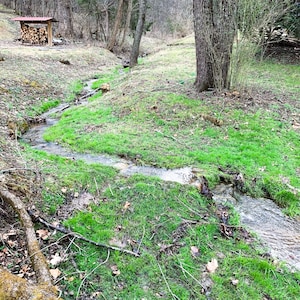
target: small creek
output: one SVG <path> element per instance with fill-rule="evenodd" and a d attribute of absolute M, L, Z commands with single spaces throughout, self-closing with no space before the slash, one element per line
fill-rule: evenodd
<path fill-rule="evenodd" d="M 237 195 L 230 185 L 225 185 L 221 184 L 213 190 L 213 198 L 216 203 L 229 204 L 233 204 L 240 216 L 242 225 L 257 235 L 268 250 L 272 257 L 284 261 L 291 269 L 300 271 L 300 222 L 284 215 L 280 209 L 275 203 L 268 199 L 255 199 L 245 195 Z M 105 155 L 98 155 L 74 153 L 64 148 L 57 143 L 45 142 L 43 138 L 43 134 L 47 128 L 55 124 L 59 120 L 51 118 L 51 115 L 61 112 L 70 106 L 63 104 L 40 116 L 46 119 L 46 123 L 35 126 L 23 135 L 23 140 L 34 148 L 45 151 L 49 153 L 78 160 L 82 160 L 88 163 L 96 163 L 117 168 L 122 176 L 130 176 L 134 174 L 142 174 L 148 176 L 154 176 L 158 177 L 162 180 L 176 182 L 182 184 L 190 184 L 193 173 L 193 169 L 189 167 L 171 170 L 146 166 L 137 166 L 132 162 L 121 158 Z M 86 89 L 90 90 L 90 83 Z M 81 102 L 80 105 L 86 104 Z"/>

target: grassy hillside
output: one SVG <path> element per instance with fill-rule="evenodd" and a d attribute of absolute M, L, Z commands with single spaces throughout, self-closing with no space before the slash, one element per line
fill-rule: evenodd
<path fill-rule="evenodd" d="M 220 92 L 213 91 L 197 94 L 192 86 L 196 75 L 193 38 L 189 37 L 166 45 L 160 44 L 150 48 L 153 53 L 139 60 L 139 65 L 131 70 L 123 69 L 114 55 L 96 45 L 68 45 L 60 47 L 28 47 L 10 41 L 1 44 L 0 55 L 5 59 L 0 62 L 0 106 L 1 110 L 0 167 L 8 177 L 1 176 L 0 180 L 10 186 L 28 205 L 50 222 L 57 222 L 97 243 L 118 247 L 120 251 L 115 251 L 104 246 L 99 247 L 37 225 L 37 229 L 46 229 L 37 233 L 44 253 L 58 276 L 54 279 L 64 299 L 275 299 L 298 299 L 300 275 L 271 257 L 270 250 L 265 248 L 255 236 L 240 226 L 239 216 L 231 205 L 222 207 L 203 197 L 195 187 L 162 181 L 157 178 L 137 175 L 128 178 L 120 176 L 116 169 L 98 164 L 91 164 L 38 151 L 17 140 L 10 130 L 9 124 L 19 125 L 27 117 L 33 117 L 65 101 L 72 107 L 62 114 L 58 123 L 45 132 L 45 140 L 56 142 L 74 151 L 95 154 L 103 153 L 123 157 L 137 164 L 169 168 L 193 166 L 198 176 L 205 175 L 211 188 L 221 179 L 230 181 L 229 173 L 241 173 L 244 179 L 243 191 L 253 195 L 272 197 L 286 213 L 299 218 L 300 160 L 299 154 L 300 144 L 299 65 L 280 64 L 276 61 L 250 62 L 243 74 L 244 89 Z M 0 244 L 1 261 L 9 270 L 33 280 L 32 268 L 28 265 L 22 234 L 18 232 L 13 245 Z M 72 106 L 73 100 L 81 95 L 87 80 L 95 77 L 94 89 L 105 83 L 110 83 L 111 91 L 105 94 L 97 93 L 83 106 Z M 17 222 L 2 211 L 8 207 L 0 206 L 0 225 L 7 233 Z M 230 229 L 230 234 L 224 230 L 224 216 L 228 216 L 225 229 Z M 123 253 L 121 249 L 130 251 L 137 256 Z M 62 64 L 61 60 L 70 60 L 70 65 Z"/>

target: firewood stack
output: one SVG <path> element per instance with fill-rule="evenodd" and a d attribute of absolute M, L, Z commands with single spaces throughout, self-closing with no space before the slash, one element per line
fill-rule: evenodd
<path fill-rule="evenodd" d="M 33 27 L 26 24 L 22 24 L 21 27 L 21 38 L 22 42 L 26 43 L 37 44 L 46 44 L 48 41 L 47 31 L 46 27 Z"/>

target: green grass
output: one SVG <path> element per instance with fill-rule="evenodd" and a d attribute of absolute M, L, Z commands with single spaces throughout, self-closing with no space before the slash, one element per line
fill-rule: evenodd
<path fill-rule="evenodd" d="M 67 245 L 67 259 L 59 268 L 64 274 L 58 279 L 65 299 L 74 299 L 78 294 L 85 298 L 95 295 L 100 299 L 223 299 L 299 299 L 300 274 L 291 272 L 269 259 L 264 258 L 265 249 L 253 238 L 248 239 L 238 230 L 234 230 L 234 238 L 225 238 L 220 231 L 215 205 L 202 197 L 195 187 L 164 182 L 152 177 L 136 176 L 121 178 L 113 168 L 61 158 L 25 147 L 26 158 L 41 170 L 44 177 L 41 209 L 52 215 L 68 204 L 76 193 L 86 191 L 94 195 L 98 203 L 90 205 L 84 210 L 77 211 L 64 222 L 65 226 L 96 242 L 108 244 L 113 243 L 128 250 L 140 252 L 141 256 L 137 257 L 95 246 L 77 240 Z M 110 93 L 94 95 L 86 106 L 73 107 L 64 112 L 59 122 L 45 133 L 46 141 L 55 141 L 78 152 L 115 154 L 133 160 L 139 164 L 170 168 L 193 166 L 199 168 L 212 184 L 217 184 L 220 172 L 219 167 L 243 173 L 247 192 L 258 196 L 265 195 L 271 197 L 290 215 L 300 214 L 299 195 L 292 193 L 288 185 L 299 188 L 300 145 L 299 132 L 292 127 L 290 119 L 281 118 L 280 107 L 246 111 L 226 106 L 226 101 L 220 96 L 212 101 L 203 94 L 198 97 L 188 96 L 195 76 L 194 49 L 184 43 L 178 47 L 174 46 L 143 59 L 143 64 L 129 71 L 118 68 L 109 74 L 99 75 L 92 88 L 96 89 L 103 83 L 111 83 Z M 294 103 L 286 104 L 291 114 L 298 113 L 297 90 L 299 83 L 299 66 L 284 66 L 269 62 L 249 66 L 247 76 L 251 77 L 251 86 L 273 90 L 275 94 L 285 93 L 296 99 Z M 218 260 L 219 266 L 214 274 L 207 274 L 205 265 L 214 258 Z M 229 208 L 230 224 L 239 228 L 239 217 L 233 208 Z M 82 81 L 74 83 L 69 100 L 81 91 L 83 85 Z M 222 126 L 216 126 L 204 116 L 216 118 L 223 122 Z M 191 252 L 191 246 L 199 248 L 199 256 L 194 257 Z M 201 286 L 209 282 L 210 287 L 207 291 Z M 112 274 L 112 268 L 121 273 Z"/>
<path fill-rule="evenodd" d="M 40 105 L 31 107 L 30 108 L 27 113 L 27 115 L 32 116 L 38 116 L 51 109 L 59 105 L 60 104 L 60 100 L 49 100 L 44 102 Z"/>
<path fill-rule="evenodd" d="M 69 102 L 73 100 L 79 95 L 82 90 L 84 86 L 83 82 L 80 80 L 75 80 L 70 86 L 68 94 L 66 101 Z"/>
<path fill-rule="evenodd" d="M 95 195 L 112 180 L 114 180 L 117 171 L 110 167 L 102 166 L 98 164 L 91 164 L 87 166 L 83 161 L 73 161 L 72 159 L 64 158 L 54 155 L 50 155 L 41 151 L 33 150 L 26 146 L 24 149 L 26 150 L 25 154 L 28 160 L 30 159 L 31 163 L 38 164 L 38 168 L 42 172 L 45 179 L 43 184 L 42 199 L 41 203 L 37 203 L 40 209 L 54 215 L 61 205 L 65 204 L 73 198 L 75 193 L 79 193 L 88 190 Z"/>
<path fill-rule="evenodd" d="M 110 254 L 108 261 L 104 263 L 108 254 L 107 250 L 82 243 L 72 247 L 76 254 L 75 259 L 78 273 L 90 274 L 84 286 L 85 293 L 90 294 L 98 291 L 103 299 L 156 299 L 160 297 L 164 299 L 172 299 L 171 291 L 179 299 L 206 299 L 200 284 L 205 276 L 215 281 L 210 291 L 212 299 L 242 299 L 262 299 L 264 294 L 276 299 L 284 299 L 283 295 L 289 299 L 296 299 L 299 289 L 298 281 L 299 274 L 292 274 L 264 259 L 254 250 L 255 244 L 249 244 L 241 238 L 236 231 L 234 239 L 227 239 L 221 236 L 214 210 L 199 194 L 195 188 L 173 184 L 167 184 L 155 179 L 135 176 L 130 178 L 115 181 L 103 195 L 105 200 L 98 205 L 92 206 L 88 212 L 79 212 L 72 218 L 64 223 L 65 225 L 97 242 L 108 243 L 113 240 L 125 243 L 127 249 L 135 251 L 139 250 L 141 254 L 139 258 L 113 251 Z M 72 274 L 76 271 L 72 265 L 68 263 L 63 266 L 66 278 L 61 282 L 65 290 L 72 290 L 76 295 L 82 280 Z M 206 265 L 213 257 L 218 259 L 219 267 L 214 275 L 203 275 Z M 192 257 L 191 246 L 196 246 L 201 254 L 197 257 Z M 112 274 L 111 266 L 116 266 L 120 273 L 117 277 Z M 231 279 L 238 279 L 240 283 L 236 286 L 231 284 Z M 199 220 L 197 225 L 185 220 Z M 128 209 L 124 209 L 127 200 L 131 203 Z M 163 251 L 163 246 L 171 246 Z"/>
<path fill-rule="evenodd" d="M 254 85 L 264 89 L 268 89 L 275 93 L 284 93 L 288 91 L 290 93 L 295 93 L 295 100 L 299 102 L 300 78 L 300 65 L 291 65 L 279 63 L 275 62 L 271 60 L 264 60 L 266 61 L 259 62 L 255 61 L 251 66 L 250 64 L 248 71 L 247 80 Z"/>
<path fill-rule="evenodd" d="M 158 92 L 142 98 L 134 97 L 126 98 L 116 106 L 109 98 L 102 97 L 94 100 L 90 105 L 71 109 L 64 113 L 58 124 L 50 128 L 43 137 L 48 141 L 56 141 L 78 152 L 104 153 L 124 156 L 133 160 L 138 156 L 140 164 L 171 168 L 194 166 L 206 170 L 209 175 L 216 171 L 219 166 L 238 170 L 244 174 L 247 181 L 248 191 L 257 196 L 266 195 L 266 182 L 275 182 L 268 189 L 268 194 L 275 198 L 275 194 L 286 188 L 280 178 L 287 178 L 293 186 L 300 186 L 300 181 L 296 167 L 300 165 L 300 158 L 297 150 L 300 146 L 299 134 L 294 131 L 290 124 L 277 120 L 277 116 L 269 112 L 260 111 L 246 114 L 238 110 L 225 111 L 220 114 L 213 112 L 211 108 L 197 100 L 174 94 Z M 224 126 L 218 127 L 203 119 L 201 115 L 210 115 L 224 120 Z M 257 185 L 251 186 L 254 177 Z M 300 210 L 296 204 L 296 213 Z"/>

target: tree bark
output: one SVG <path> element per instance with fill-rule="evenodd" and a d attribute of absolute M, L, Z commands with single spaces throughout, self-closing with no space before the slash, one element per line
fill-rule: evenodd
<path fill-rule="evenodd" d="M 74 34 L 73 22 L 73 18 L 72 5 L 71 0 L 66 0 L 65 7 L 66 15 L 67 27 L 66 34 L 70 36 L 71 38 Z"/>
<path fill-rule="evenodd" d="M 234 24 L 236 4 L 237 0 L 225 0 L 221 1 L 217 0 L 193 0 L 194 25 L 196 49 L 197 69 L 197 75 L 195 83 L 196 90 L 200 92 L 212 88 L 220 90 L 225 88 L 229 88 L 229 71 L 232 48 L 235 34 L 235 28 Z"/>
<path fill-rule="evenodd" d="M 133 0 L 128 0 L 127 14 L 126 21 L 124 28 L 122 40 L 120 46 L 122 47 L 124 44 L 126 36 L 129 30 L 131 18 L 131 16 L 133 8 Z"/>
<path fill-rule="evenodd" d="M 139 0 L 139 15 L 135 33 L 134 38 L 134 40 L 131 52 L 130 59 L 130 67 L 132 67 L 136 65 L 137 63 L 139 52 L 140 44 L 143 32 L 146 14 L 147 4 L 147 0 Z"/>
<path fill-rule="evenodd" d="M 3 300 L 42 300 L 40 299 L 47 300 L 56 300 L 61 299 L 56 296 L 57 292 L 54 286 L 44 285 L 33 285 L 24 279 L 12 274 L 0 267 L 0 299 Z"/>
<path fill-rule="evenodd" d="M 18 215 L 25 232 L 27 243 L 28 254 L 31 260 L 39 285 L 37 286 L 32 286 L 25 280 L 13 275 L 1 268 L 0 269 L 0 300 L 6 300 L 21 299 L 28 300 L 46 299 L 48 300 L 57 299 L 57 291 L 53 284 L 46 260 L 40 249 L 38 242 L 36 238 L 35 232 L 31 218 L 27 212 L 26 208 L 21 200 L 6 189 L 1 186 L 0 193 L 0 198 L 7 203 L 12 206 L 14 210 Z"/>
<path fill-rule="evenodd" d="M 118 33 L 120 26 L 122 18 L 122 14 L 123 0 L 119 0 L 118 6 L 117 13 L 115 21 L 114 26 L 109 42 L 107 46 L 107 49 L 110 51 L 112 51 L 115 45 L 117 38 Z"/>

